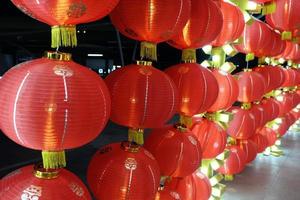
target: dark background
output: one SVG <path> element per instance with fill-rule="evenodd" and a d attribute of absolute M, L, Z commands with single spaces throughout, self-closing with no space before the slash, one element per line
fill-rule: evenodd
<path fill-rule="evenodd" d="M 87 24 L 77 26 L 78 36 L 78 47 L 73 49 L 61 48 L 60 51 L 69 52 L 73 54 L 73 59 L 80 64 L 85 65 L 91 68 L 100 75 L 104 77 L 118 66 L 130 64 L 138 57 L 139 49 L 139 43 L 129 39 L 119 34 L 110 22 L 109 18 L 107 17 L 102 20 Z M 47 50 L 51 50 L 50 45 L 50 38 L 51 34 L 50 27 L 27 16 L 20 11 L 8 0 L 2 0 L 0 7 L 0 77 L 13 66 L 21 62 L 39 57 Z M 78 149 L 67 151 L 68 164 L 67 168 L 77 174 L 84 180 L 87 164 L 91 157 L 100 146 L 116 141 L 121 141 L 126 139 L 126 128 L 118 126 L 110 122 L 103 133 L 94 141 L 90 144 Z M 5 135 L 0 132 L 0 178 L 12 170 L 31 163 L 35 163 L 40 161 L 40 152 L 26 149 L 10 141 Z M 157 68 L 162 69 L 180 62 L 181 52 L 173 48 L 166 44 L 158 44 L 158 62 L 154 64 Z M 238 72 L 246 66 L 244 55 L 240 54 L 228 60 L 239 65 Z M 202 52 L 202 50 L 197 51 L 198 62 L 200 63 L 209 57 Z M 100 58 L 88 58 L 87 53 L 102 53 L 104 56 Z M 257 64 L 257 59 L 249 64 L 250 68 Z"/>

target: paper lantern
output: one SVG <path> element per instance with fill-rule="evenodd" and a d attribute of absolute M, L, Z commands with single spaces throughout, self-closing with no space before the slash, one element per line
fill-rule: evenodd
<path fill-rule="evenodd" d="M 122 0 L 110 15 L 111 20 L 113 24 L 121 33 L 130 38 L 142 42 L 141 49 L 141 57 L 152 60 L 156 60 L 156 44 L 171 39 L 172 36 L 179 33 L 185 25 L 190 15 L 191 4 L 190 0 L 155 0 L 151 1 L 145 0 Z"/>
<path fill-rule="evenodd" d="M 252 136 L 255 132 L 256 129 L 255 124 L 255 117 L 251 111 L 252 110 L 248 110 L 237 107 L 231 107 L 233 108 L 229 109 L 229 112 L 232 112 L 234 116 L 232 121 L 230 122 L 228 126 L 227 133 L 228 134 L 232 137 L 236 139 L 247 139 Z"/>
<path fill-rule="evenodd" d="M 164 128 L 158 129 L 154 129 L 150 134 L 145 143 L 145 148 L 153 154 L 157 161 L 159 165 L 161 172 L 161 176 L 184 177 L 193 173 L 199 166 L 201 162 L 201 146 L 197 139 L 189 130 L 185 128 L 181 125 L 176 125 L 174 126 L 168 126 Z"/>
<path fill-rule="evenodd" d="M 152 67 L 150 63 L 146 63 L 132 64 L 116 70 L 109 75 L 105 80 L 110 91 L 112 100 L 111 120 L 115 123 L 133 128 L 156 128 L 161 127 L 173 116 L 177 109 L 178 96 L 178 92 L 176 87 L 172 80 L 164 73 Z"/>
<path fill-rule="evenodd" d="M 281 117 L 288 113 L 289 112 L 293 109 L 293 95 L 290 93 L 285 93 L 281 95 L 276 97 L 277 101 L 281 102 L 280 103 L 279 110 L 279 117 Z"/>
<path fill-rule="evenodd" d="M 275 28 L 280 30 L 281 31 L 288 31 L 293 32 L 299 29 L 300 17 L 299 8 L 300 10 L 300 2 L 297 0 L 276 0 L 276 11 L 268 16 L 267 18 L 267 22 L 275 26 Z"/>
<path fill-rule="evenodd" d="M 232 175 L 240 173 L 245 168 L 246 162 L 246 158 L 247 158 L 245 153 L 239 146 L 234 145 L 226 147 L 230 152 L 229 157 L 225 160 L 224 165 L 219 168 L 218 171 L 219 172 L 225 175 Z"/>
<path fill-rule="evenodd" d="M 218 36 L 212 43 L 213 46 L 222 46 L 226 44 L 234 41 L 240 37 L 243 32 L 245 25 L 244 17 L 242 11 L 238 7 L 231 3 L 220 1 L 219 5 L 223 16 L 223 25 L 219 35 Z"/>
<path fill-rule="evenodd" d="M 169 188 L 165 188 L 161 191 L 157 192 L 155 199 L 156 200 L 183 200 L 180 196 L 175 190 L 170 190 Z"/>
<path fill-rule="evenodd" d="M 88 190 L 79 178 L 72 173 L 64 169 L 61 169 L 57 171 L 48 171 L 44 169 L 37 167 L 32 166 L 34 165 L 29 165 L 16 170 L 1 179 L 0 190 L 1 199 L 10 200 L 64 200 L 68 199 L 77 200 L 92 200 Z"/>
<path fill-rule="evenodd" d="M 218 89 L 218 84 L 216 80 L 211 71 L 207 69 L 196 63 L 184 63 L 171 67 L 166 70 L 166 74 L 172 79 L 179 90 L 179 112 L 181 115 L 190 116 L 201 113 L 205 112 L 215 101 L 217 97 L 219 88 Z"/>
<path fill-rule="evenodd" d="M 52 27 L 52 47 L 55 48 L 61 46 L 77 46 L 76 29 L 76 24 L 86 23 L 98 20 L 102 18 L 111 12 L 116 5 L 118 4 L 119 0 L 100 0 L 96 1 L 90 0 L 70 0 L 66 1 L 54 0 L 49 1 L 41 0 L 43 1 L 21 0 L 11 0 L 20 10 L 26 14 L 31 17 L 47 24 Z"/>
<path fill-rule="evenodd" d="M 264 107 L 260 104 L 254 104 L 253 106 L 252 104 L 251 111 L 254 116 L 255 120 L 255 126 L 256 130 L 262 127 L 266 124 L 267 120 L 266 121 L 264 117 L 265 115 Z"/>
<path fill-rule="evenodd" d="M 285 76 L 285 80 L 282 85 L 282 87 L 292 87 L 297 85 L 297 81 L 298 75 L 296 70 L 290 68 L 288 69 L 284 69 Z"/>
<path fill-rule="evenodd" d="M 256 144 L 257 148 L 257 153 L 261 153 L 265 151 L 265 150 L 268 146 L 268 142 L 266 138 L 262 135 L 258 133 L 254 134 L 252 137 L 251 136 L 249 140 L 253 141 Z"/>
<path fill-rule="evenodd" d="M 293 94 L 292 92 L 293 102 L 293 108 L 297 107 L 297 106 L 300 102 L 300 95 L 299 94 L 294 92 Z"/>
<path fill-rule="evenodd" d="M 289 128 L 288 122 L 286 117 L 281 118 L 282 120 L 282 121 L 279 126 L 277 130 L 275 131 L 281 136 L 279 137 L 283 137 L 287 132 Z"/>
<path fill-rule="evenodd" d="M 15 142 L 25 147 L 43 151 L 44 161 L 44 165 L 48 161 L 56 167 L 61 164 L 60 159 L 64 160 L 61 150 L 79 147 L 91 141 L 97 137 L 106 125 L 110 114 L 110 99 L 108 91 L 103 80 L 94 72 L 72 61 L 70 54 L 48 52 L 46 57 L 22 63 L 14 67 L 5 74 L 1 80 L 1 92 L 0 103 L 1 111 L 0 118 L 2 131 L 11 139 Z M 47 168 L 50 166 L 43 166 Z"/>
<path fill-rule="evenodd" d="M 292 126 L 295 122 L 297 118 L 295 118 L 293 114 L 290 112 L 286 114 L 285 119 L 286 117 L 288 127 Z"/>
<path fill-rule="evenodd" d="M 238 82 L 239 90 L 238 101 L 248 103 L 255 101 L 260 101 L 262 97 L 265 93 L 266 85 L 263 76 L 256 72 L 249 70 L 245 70 L 247 71 L 240 72 L 236 74 L 236 75 Z"/>
<path fill-rule="evenodd" d="M 258 74 L 262 75 L 266 84 L 266 93 L 267 93 L 275 89 L 276 89 L 277 84 L 275 87 L 274 85 L 275 83 L 281 81 L 276 79 L 280 78 L 280 79 L 282 78 L 278 76 L 280 76 L 283 74 L 272 74 L 276 71 L 272 70 L 272 69 L 276 67 L 268 66 L 260 66 L 255 68 L 254 67 L 254 71 L 260 73 Z"/>
<path fill-rule="evenodd" d="M 172 46 L 178 49 L 197 49 L 209 44 L 211 42 L 218 36 L 222 28 L 223 20 L 222 13 L 220 9 L 213 1 L 209 0 L 200 0 L 202 1 L 195 0 L 191 0 L 191 13 L 190 17 L 184 27 L 178 34 L 174 35 L 168 43 Z"/>
<path fill-rule="evenodd" d="M 160 179 L 160 175 L 158 165 L 155 159 L 150 152 L 139 146 L 132 143 L 124 142 L 122 143 L 117 143 L 108 145 L 100 149 L 93 157 L 89 165 L 87 175 L 88 183 L 95 197 L 100 200 L 104 199 L 119 200 L 135 199 L 152 200 L 154 199 L 158 189 Z"/>
<path fill-rule="evenodd" d="M 165 188 L 176 190 L 181 197 L 182 200 L 207 200 L 210 198 L 212 191 L 211 185 L 209 180 L 205 175 L 200 172 L 200 170 L 197 170 L 196 172 L 191 175 L 187 176 L 183 178 L 173 178 L 170 182 L 166 184 Z"/>
<path fill-rule="evenodd" d="M 264 136 L 267 140 L 268 147 L 270 147 L 274 145 L 277 140 L 277 136 L 276 132 L 272 129 L 267 127 L 265 127 L 261 129 L 259 133 L 260 134 Z"/>
<path fill-rule="evenodd" d="M 274 31 L 272 31 L 272 40 L 270 44 L 271 45 L 269 49 L 265 49 L 262 56 L 274 57 L 279 55 L 283 53 L 284 52 L 286 48 L 287 42 L 283 40 L 282 39 L 280 34 Z"/>
<path fill-rule="evenodd" d="M 193 133 L 197 138 L 201 145 L 202 153 L 202 158 L 205 159 L 212 159 L 214 158 L 223 152 L 225 148 L 227 140 L 227 136 L 225 131 L 221 126 L 214 122 L 206 119 L 204 119 L 199 122 L 194 124 L 192 127 L 192 131 Z"/>
<path fill-rule="evenodd" d="M 275 89 L 276 89 L 280 88 L 285 81 L 286 77 L 285 72 L 284 74 L 284 69 L 282 67 L 278 67 L 278 66 L 276 67 L 269 67 L 270 71 L 270 88 L 274 90 Z"/>
<path fill-rule="evenodd" d="M 273 120 L 278 117 L 280 110 L 278 109 L 280 109 L 278 104 L 274 102 L 274 99 L 272 98 L 268 98 L 270 99 L 263 99 L 261 102 L 262 107 L 263 105 L 264 113 L 264 120 L 267 122 L 269 122 Z"/>
<path fill-rule="evenodd" d="M 219 89 L 217 98 L 213 105 L 208 109 L 208 112 L 215 112 L 221 110 L 226 110 L 231 107 L 234 102 L 236 101 L 238 96 L 239 90 L 238 84 L 235 78 L 230 74 L 226 72 L 219 70 L 216 69 L 212 71 L 218 83 Z M 209 93 L 212 93 L 213 91 L 209 89 Z"/>
<path fill-rule="evenodd" d="M 238 146 L 245 152 L 246 156 L 246 163 L 249 163 L 256 159 L 257 153 L 257 145 L 251 140 L 239 140 L 238 142 Z"/>

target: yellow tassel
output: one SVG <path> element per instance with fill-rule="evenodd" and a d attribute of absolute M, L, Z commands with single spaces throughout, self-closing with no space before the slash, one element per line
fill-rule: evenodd
<path fill-rule="evenodd" d="M 252 53 L 248 53 L 246 56 L 246 62 L 247 62 L 251 61 L 255 59 L 255 55 Z"/>
<path fill-rule="evenodd" d="M 222 47 L 216 47 L 212 49 L 212 56 L 213 66 L 217 68 L 219 68 L 224 64 L 226 59 L 226 55 Z"/>
<path fill-rule="evenodd" d="M 292 38 L 292 33 L 289 31 L 284 31 L 284 33 L 283 31 L 281 35 L 282 39 L 283 40 L 291 40 Z"/>
<path fill-rule="evenodd" d="M 225 175 L 225 176 L 224 180 L 227 181 L 233 181 L 234 179 L 234 175 Z"/>
<path fill-rule="evenodd" d="M 241 107 L 243 110 L 250 110 L 252 106 L 251 103 L 243 103 Z"/>
<path fill-rule="evenodd" d="M 153 61 L 157 61 L 157 45 L 153 43 L 147 42 L 141 42 L 140 54 L 141 58 L 141 59 L 145 59 L 148 60 L 148 59 Z"/>
<path fill-rule="evenodd" d="M 275 12 L 277 8 L 276 2 L 274 0 L 273 2 L 265 4 L 262 9 L 262 15 L 264 15 L 271 14 Z"/>
<path fill-rule="evenodd" d="M 52 42 L 51 47 L 53 48 L 57 48 L 62 46 L 65 47 L 73 47 L 77 46 L 77 39 L 76 30 L 76 26 L 72 25 L 67 25 L 63 26 L 53 26 L 51 31 L 52 33 Z"/>
<path fill-rule="evenodd" d="M 58 152 L 50 151 L 42 151 L 43 165 L 44 168 L 47 169 L 55 169 L 62 168 L 66 166 L 66 162 L 65 153 L 64 151 L 56 151 Z"/>
<path fill-rule="evenodd" d="M 180 123 L 183 124 L 188 128 L 190 128 L 191 127 L 193 122 L 192 123 L 192 118 L 187 116 L 180 115 Z"/>
<path fill-rule="evenodd" d="M 144 143 L 144 130 L 142 129 L 131 129 L 131 127 L 128 131 L 128 139 L 130 142 L 134 142 L 140 145 L 143 145 Z"/>
<path fill-rule="evenodd" d="M 188 63 L 196 63 L 196 49 L 184 49 L 182 52 L 182 61 Z"/>

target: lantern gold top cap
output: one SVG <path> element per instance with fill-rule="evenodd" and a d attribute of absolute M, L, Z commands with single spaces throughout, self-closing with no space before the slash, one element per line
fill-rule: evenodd
<path fill-rule="evenodd" d="M 38 164 L 34 166 L 34 175 L 36 178 L 43 179 L 54 179 L 58 177 L 59 175 L 60 170 L 58 169 L 47 169 L 43 168 L 43 165 L 42 164 Z"/>
<path fill-rule="evenodd" d="M 139 152 L 140 146 L 140 145 L 134 142 L 130 142 L 126 141 L 121 143 L 121 148 L 125 151 L 132 152 L 130 153 L 135 153 Z"/>
<path fill-rule="evenodd" d="M 72 59 L 72 55 L 69 53 L 57 52 L 47 51 L 44 53 L 44 57 L 48 59 L 54 60 L 65 61 L 70 61 Z"/>

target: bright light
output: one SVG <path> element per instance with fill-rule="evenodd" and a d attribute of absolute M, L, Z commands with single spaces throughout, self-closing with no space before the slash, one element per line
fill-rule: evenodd
<path fill-rule="evenodd" d="M 103 54 L 89 54 L 86 56 L 91 57 L 103 57 Z"/>

